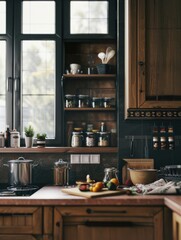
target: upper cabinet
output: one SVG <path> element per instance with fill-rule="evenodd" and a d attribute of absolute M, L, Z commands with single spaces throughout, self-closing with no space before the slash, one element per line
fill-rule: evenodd
<path fill-rule="evenodd" d="M 125 2 L 125 105 L 125 118 L 181 118 L 181 83 L 180 79 L 181 73 L 181 4 L 181 0 L 129 0 Z"/>

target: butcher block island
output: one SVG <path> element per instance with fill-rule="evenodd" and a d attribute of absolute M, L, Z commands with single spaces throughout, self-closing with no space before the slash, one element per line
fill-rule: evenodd
<path fill-rule="evenodd" d="M 119 194 L 112 196 L 106 196 L 90 198 L 68 194 L 62 191 L 62 187 L 56 186 L 47 186 L 40 189 L 30 196 L 18 197 L 0 197 L 0 239 L 7 240 L 35 239 L 50 240 L 69 240 L 73 239 L 78 240 L 97 240 L 101 239 L 108 240 L 128 239 L 131 240 L 135 239 L 135 233 L 137 240 L 180 240 L 180 236 L 181 220 L 181 196 L 154 195 L 150 196 L 136 196 L 123 194 Z"/>

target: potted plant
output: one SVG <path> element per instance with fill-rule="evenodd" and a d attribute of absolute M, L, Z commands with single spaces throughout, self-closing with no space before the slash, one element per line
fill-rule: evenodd
<path fill-rule="evenodd" d="M 45 147 L 46 143 L 46 138 L 47 134 L 45 133 L 37 133 L 36 137 L 37 139 L 37 147 Z"/>
<path fill-rule="evenodd" d="M 33 142 L 34 130 L 32 126 L 30 124 L 29 126 L 24 128 L 25 134 L 25 145 L 27 148 L 31 148 L 33 146 Z"/>

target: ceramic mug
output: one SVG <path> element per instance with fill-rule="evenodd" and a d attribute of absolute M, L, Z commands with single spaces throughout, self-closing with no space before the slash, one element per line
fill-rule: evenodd
<path fill-rule="evenodd" d="M 79 64 L 73 63 L 71 64 L 70 65 L 70 71 L 72 74 L 76 74 L 80 73 L 81 66 Z"/>

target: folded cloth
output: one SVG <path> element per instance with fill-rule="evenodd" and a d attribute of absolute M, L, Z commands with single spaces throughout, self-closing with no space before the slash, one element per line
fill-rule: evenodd
<path fill-rule="evenodd" d="M 176 183 L 176 182 L 171 181 L 167 182 L 163 179 L 160 179 L 150 184 L 145 185 L 141 184 L 136 184 L 136 185 L 129 188 L 123 188 L 130 190 L 132 193 L 133 194 L 139 195 L 140 194 L 144 195 L 149 194 L 176 194 L 177 192 L 177 188 L 180 187 L 181 189 L 181 181 Z"/>

